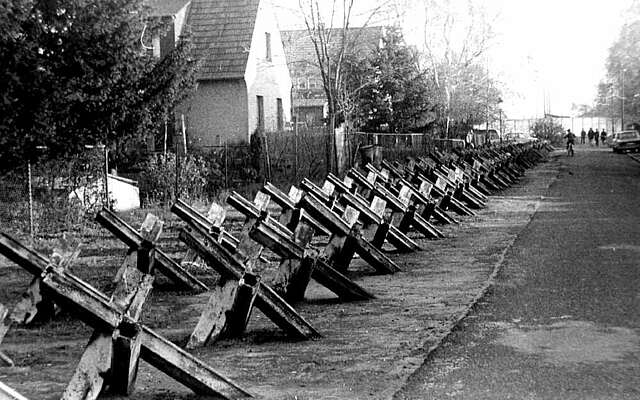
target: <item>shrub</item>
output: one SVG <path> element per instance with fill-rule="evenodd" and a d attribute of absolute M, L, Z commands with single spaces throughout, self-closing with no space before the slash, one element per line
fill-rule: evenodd
<path fill-rule="evenodd" d="M 154 203 L 167 204 L 176 200 L 176 156 L 172 153 L 154 155 L 142 164 L 139 182 L 141 200 L 146 204 Z M 197 155 L 189 155 L 180 158 L 179 165 L 180 169 L 179 173 L 178 192 L 179 198 L 187 200 L 199 200 L 207 197 L 207 187 L 210 176 L 210 171 L 206 162 L 203 158 Z"/>
<path fill-rule="evenodd" d="M 556 145 L 562 145 L 564 129 L 562 125 L 556 122 L 551 119 L 542 119 L 537 121 L 536 121 L 532 129 L 533 136 L 542 140 L 548 140 L 551 144 Z"/>

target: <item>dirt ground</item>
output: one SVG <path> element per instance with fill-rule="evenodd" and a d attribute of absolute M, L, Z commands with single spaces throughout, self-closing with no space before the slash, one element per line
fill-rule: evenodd
<path fill-rule="evenodd" d="M 540 204 L 540 194 L 557 175 L 557 164 L 552 160 L 528 172 L 519 184 L 490 199 L 488 207 L 473 217 L 460 218 L 460 224 L 440 227 L 447 235 L 446 239 L 435 241 L 418 239 L 425 251 L 412 254 L 391 254 L 392 258 L 404 271 L 391 276 L 374 276 L 359 258 L 351 266 L 351 277 L 378 298 L 365 302 L 341 303 L 327 290 L 312 282 L 307 294 L 308 301 L 294 306 L 324 337 L 314 341 L 292 341 L 258 311 L 254 311 L 246 335 L 240 339 L 223 341 L 192 352 L 219 372 L 233 380 L 258 398 L 271 399 L 390 399 L 489 287 L 504 258 L 505 253 Z M 1 348 L 17 362 L 14 368 L 0 367 L 0 380 L 31 399 L 58 399 L 72 375 L 92 330 L 69 315 L 62 315 L 55 321 L 33 328 L 13 328 L 7 336 Z M 208 298 L 206 293 L 195 295 L 175 291 L 169 282 L 160 277 L 143 313 L 143 322 L 178 344 L 184 344 Z M 125 247 L 104 231 L 83 237 L 84 246 L 80 262 L 71 270 L 108 294 L 113 290 L 112 279 L 125 254 Z M 137 388 L 130 399 L 189 399 L 198 398 L 190 390 L 143 362 L 140 367 Z M 31 280 L 28 274 L 5 259 L 0 259 L 0 302 L 11 306 Z M 179 259 L 186 249 L 176 239 L 180 224 L 172 219 L 166 226 L 160 246 Z M 204 269 L 191 271 L 210 285 L 216 277 Z M 136 226 L 142 221 L 142 213 L 124 216 Z M 268 282 L 277 264 L 273 262 L 262 276 Z"/>

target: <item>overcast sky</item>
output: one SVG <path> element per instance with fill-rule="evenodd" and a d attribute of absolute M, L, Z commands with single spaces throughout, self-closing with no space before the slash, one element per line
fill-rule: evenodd
<path fill-rule="evenodd" d="M 605 71 L 604 65 L 608 49 L 617 37 L 627 8 L 632 0 L 478 0 L 485 6 L 496 35 L 489 54 L 492 75 L 505 84 L 504 108 L 509 118 L 537 117 L 543 113 L 543 92 L 547 92 L 551 112 L 557 114 L 570 114 L 572 104 L 592 104 L 598 82 L 604 77 Z M 422 0 L 399 0 L 399 3 L 408 5 L 402 20 L 407 41 L 422 47 L 424 22 Z M 298 10 L 298 0 L 271 0 L 278 6 L 279 22 L 283 30 L 304 26 L 300 18 L 286 10 Z M 370 0 L 355 0 L 358 9 L 356 13 L 361 21 L 374 2 Z M 320 0 L 321 4 L 330 4 L 332 0 Z M 398 17 L 393 13 L 387 13 L 390 18 Z"/>

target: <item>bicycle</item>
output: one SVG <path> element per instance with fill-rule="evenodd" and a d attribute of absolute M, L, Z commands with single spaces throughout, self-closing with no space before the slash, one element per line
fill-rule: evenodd
<path fill-rule="evenodd" d="M 568 142 L 567 145 L 567 156 L 572 157 L 574 156 L 573 142 Z"/>
<path fill-rule="evenodd" d="M 575 136 L 571 131 L 570 129 L 567 129 L 567 133 L 563 136 L 567 141 L 567 155 L 571 157 L 573 157 L 574 153 L 573 147 Z"/>

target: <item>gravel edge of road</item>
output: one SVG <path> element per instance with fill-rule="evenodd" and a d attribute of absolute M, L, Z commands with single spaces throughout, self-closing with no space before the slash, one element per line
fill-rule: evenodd
<path fill-rule="evenodd" d="M 397 400 L 399 395 L 417 370 L 423 365 L 431 360 L 436 352 L 452 335 L 457 330 L 461 327 L 462 323 L 474 309 L 477 305 L 489 292 L 494 285 L 497 277 L 504 267 L 507 253 L 513 246 L 515 242 L 523 231 L 530 225 L 534 217 L 540 208 L 541 202 L 538 202 L 535 209 L 528 217 L 528 221 L 524 224 L 521 229 L 509 242 L 500 254 L 499 258 L 494 265 L 493 271 L 489 276 L 484 286 L 472 300 L 467 305 L 464 312 L 461 313 L 450 326 L 445 334 L 440 337 L 435 344 L 429 347 L 425 352 L 423 362 L 419 365 L 410 373 L 404 379 L 399 389 L 394 392 L 388 399 L 391 400 Z M 549 154 L 547 161 L 534 168 L 539 168 L 561 156 L 561 151 L 555 150 Z M 548 190 L 551 185 L 558 179 L 558 175 L 553 175 L 543 190 Z"/>

